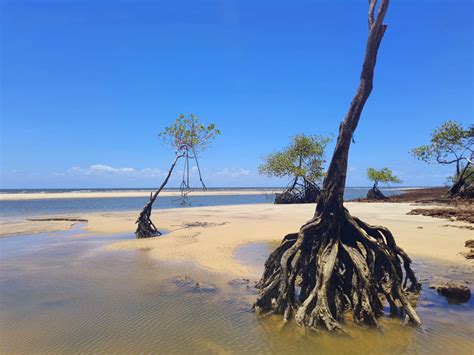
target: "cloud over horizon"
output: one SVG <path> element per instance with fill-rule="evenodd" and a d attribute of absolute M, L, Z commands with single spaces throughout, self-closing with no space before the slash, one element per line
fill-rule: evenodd
<path fill-rule="evenodd" d="M 101 175 L 113 174 L 120 175 L 130 175 L 139 176 L 154 177 L 165 176 L 166 172 L 160 169 L 156 168 L 145 168 L 141 169 L 126 167 L 118 167 L 118 168 L 103 164 L 95 164 L 85 168 L 79 167 L 73 167 L 67 170 L 66 174 L 71 175 L 96 175 L 94 176 Z"/>
<path fill-rule="evenodd" d="M 168 175 L 168 170 L 152 167 L 139 168 L 135 167 L 118 167 L 102 163 L 98 163 L 87 166 L 76 166 L 60 171 L 47 172 L 10 170 L 2 173 L 1 188 L 22 188 L 29 185 L 36 187 L 100 187 L 104 186 L 129 187 L 149 187 L 160 183 Z M 239 167 L 225 167 L 221 168 L 201 168 L 202 179 L 208 186 L 262 186 L 271 181 L 260 176 L 251 169 Z M 168 187 L 179 186 L 183 178 L 184 167 L 180 166 L 175 168 L 168 184 Z M 192 186 L 200 186 L 198 170 L 197 166 L 190 166 L 190 181 Z M 35 180 L 35 184 L 30 183 Z"/>

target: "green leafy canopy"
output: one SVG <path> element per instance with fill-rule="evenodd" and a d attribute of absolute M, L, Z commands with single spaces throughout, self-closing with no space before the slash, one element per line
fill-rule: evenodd
<path fill-rule="evenodd" d="M 391 169 L 385 167 L 379 170 L 372 168 L 368 168 L 367 171 L 367 176 L 369 180 L 373 181 L 375 185 L 379 183 L 379 182 L 386 183 L 399 183 L 403 182 L 399 178 L 395 176 L 391 170 Z"/>
<path fill-rule="evenodd" d="M 436 162 L 434 163 L 445 164 L 458 163 L 463 160 L 468 161 L 470 160 L 469 156 L 472 154 L 474 143 L 474 127 L 471 126 L 469 129 L 465 129 L 459 122 L 450 120 L 446 122 L 439 127 L 435 129 L 431 135 L 430 143 L 416 148 L 412 149 L 411 154 L 418 159 L 429 163 Z"/>
<path fill-rule="evenodd" d="M 324 152 L 327 145 L 332 138 L 319 135 L 312 135 L 298 134 L 292 138 L 291 144 L 281 151 L 270 154 L 264 158 L 264 162 L 259 167 L 259 173 L 271 177 L 295 177 L 293 178 L 303 177 L 313 182 L 322 179 L 324 175 L 323 165 L 325 161 L 324 158 Z"/>
<path fill-rule="evenodd" d="M 173 147 L 178 152 L 192 151 L 197 152 L 202 151 L 208 147 L 209 145 L 220 133 L 215 124 L 204 125 L 204 124 L 200 122 L 200 119 L 191 113 L 187 118 L 185 115 L 181 114 L 180 115 L 171 126 L 165 128 L 165 130 L 159 133 L 159 137 L 167 144 Z"/>

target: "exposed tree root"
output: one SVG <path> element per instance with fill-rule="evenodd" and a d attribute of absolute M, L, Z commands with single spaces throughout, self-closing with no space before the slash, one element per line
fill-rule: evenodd
<path fill-rule="evenodd" d="M 144 238 L 148 238 L 158 236 L 162 235 L 161 234 L 151 220 L 151 214 L 153 201 L 150 199 L 144 207 L 141 212 L 136 222 L 137 228 L 135 234 L 138 239 Z"/>
<path fill-rule="evenodd" d="M 387 198 L 378 187 L 374 185 L 368 192 L 367 195 L 367 199 L 372 200 L 383 200 L 387 199 Z"/>
<path fill-rule="evenodd" d="M 151 215 L 153 204 L 156 199 L 161 191 L 163 190 L 167 183 L 178 160 L 186 154 L 181 152 L 181 154 L 177 154 L 173 163 L 171 166 L 165 179 L 159 188 L 154 193 L 150 195 L 150 199 L 145 205 L 139 215 L 136 221 L 137 227 L 135 234 L 138 239 L 145 238 L 160 236 L 161 234 L 151 220 Z"/>
<path fill-rule="evenodd" d="M 304 177 L 296 177 L 293 181 L 291 185 L 286 188 L 282 193 L 276 194 L 274 204 L 288 204 L 311 203 L 316 203 L 321 193 L 321 189 L 313 182 L 309 180 Z"/>
<path fill-rule="evenodd" d="M 468 163 L 461 172 L 457 174 L 457 179 L 451 187 L 448 192 L 448 196 L 453 197 L 458 197 L 463 198 L 470 199 L 474 198 L 474 184 L 472 183 L 474 172 L 473 167 L 472 169 L 471 163 Z"/>
<path fill-rule="evenodd" d="M 253 309 L 262 312 L 272 312 L 283 314 L 285 321 L 294 318 L 297 324 L 316 328 L 323 327 L 330 331 L 340 329 L 345 314 L 351 312 L 356 322 L 377 326 L 377 317 L 383 313 L 383 306 L 385 302 L 389 305 L 392 314 L 407 317 L 413 323 L 420 324 L 420 320 L 406 297 L 408 291 L 418 292 L 420 287 L 410 266 L 411 261 L 404 251 L 396 245 L 394 238 L 388 229 L 378 226 L 371 226 L 350 215 L 344 208 L 340 214 L 323 212 L 301 227 L 300 232 L 285 236 L 281 244 L 267 259 L 263 276 L 257 285 L 260 291 Z"/>
<path fill-rule="evenodd" d="M 467 180 L 463 179 L 460 179 L 451 187 L 448 193 L 448 196 L 453 197 L 458 197 L 468 199 L 473 199 L 474 197 L 474 185 Z"/>
<path fill-rule="evenodd" d="M 397 246 L 392 234 L 386 228 L 369 225 L 351 215 L 343 206 L 343 199 L 347 172 L 349 148 L 364 106 L 372 90 L 374 69 L 379 46 L 387 27 L 383 22 L 390 0 L 381 0 L 376 10 L 378 0 L 370 0 L 368 15 L 369 32 L 359 85 L 345 117 L 339 128 L 339 135 L 323 186 L 323 192 L 319 198 L 313 219 L 301 227 L 299 233 L 286 235 L 280 246 L 267 259 L 263 276 L 257 286 L 261 290 L 253 308 L 258 311 L 281 313 L 286 321 L 293 317 L 298 324 L 316 328 L 321 327 L 331 330 L 340 329 L 346 314 L 351 313 L 356 322 L 377 326 L 377 318 L 383 313 L 383 303 L 388 303 L 392 314 L 404 317 L 416 324 L 420 324 L 420 320 L 407 298 L 407 291 L 419 291 L 420 287 L 410 266 L 411 260 L 403 250 Z"/>

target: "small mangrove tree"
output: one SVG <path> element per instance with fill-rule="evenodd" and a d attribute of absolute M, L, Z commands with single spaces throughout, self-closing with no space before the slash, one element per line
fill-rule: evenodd
<path fill-rule="evenodd" d="M 163 142 L 171 147 L 175 150 L 175 157 L 167 174 L 161 185 L 155 192 L 150 195 L 149 201 L 145 204 L 136 221 L 137 227 L 135 234 L 137 238 L 147 238 L 162 235 L 151 220 L 151 215 L 153 204 L 160 193 L 167 184 L 178 161 L 182 158 L 184 161 L 183 178 L 180 187 L 182 195 L 184 198 L 190 188 L 189 179 L 190 161 L 195 160 L 200 182 L 205 190 L 207 188 L 202 178 L 198 158 L 198 154 L 207 148 L 220 132 L 214 124 L 205 125 L 200 122 L 199 118 L 192 114 L 187 117 L 181 114 L 171 126 L 165 128 L 165 130 L 159 133 L 159 137 Z"/>
<path fill-rule="evenodd" d="M 330 141 L 329 137 L 313 135 L 298 134 L 292 138 L 291 144 L 281 151 L 270 154 L 264 158 L 264 162 L 259 167 L 259 173 L 270 177 L 287 178 L 292 179 L 282 193 L 276 194 L 275 201 L 276 204 L 310 203 L 315 203 L 321 192 L 318 182 L 322 180 L 324 176 L 323 163 L 324 165 L 324 152 L 327 145 Z"/>
<path fill-rule="evenodd" d="M 374 200 L 379 200 L 386 199 L 386 197 L 378 187 L 378 183 L 384 183 L 388 185 L 390 183 L 400 183 L 402 182 L 398 177 L 394 175 L 390 168 L 385 167 L 379 170 L 372 168 L 367 168 L 367 178 L 374 183 L 372 187 L 367 194 L 367 199 Z"/>

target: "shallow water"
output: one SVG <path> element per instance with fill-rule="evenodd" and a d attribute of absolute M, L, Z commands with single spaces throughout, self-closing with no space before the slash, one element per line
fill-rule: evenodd
<path fill-rule="evenodd" d="M 19 217 L 71 213 L 81 213 L 92 212 L 140 210 L 148 200 L 148 197 L 100 197 L 98 198 L 60 198 L 29 200 L 0 200 L 0 216 L 5 217 Z M 160 196 L 156 201 L 153 207 L 162 209 L 186 207 L 215 206 L 249 204 L 272 203 L 274 199 L 274 194 L 270 193 L 266 194 L 230 195 L 217 195 L 203 196 L 190 194 L 187 198 L 185 205 L 182 205 L 180 197 L 174 196 Z"/>
<path fill-rule="evenodd" d="M 77 198 L 61 198 L 22 200 L 0 200 L 0 216 L 5 217 L 22 217 L 57 214 L 114 211 L 140 210 L 148 200 L 148 197 L 119 197 Z M 272 203 L 276 194 L 269 190 L 265 193 L 259 194 L 254 194 L 206 195 L 197 195 L 189 194 L 186 204 L 182 206 L 180 197 L 174 196 L 160 196 L 156 201 L 153 207 L 162 209 L 184 207 L 216 206 L 249 204 Z M 366 196 L 368 188 L 346 188 L 345 195 L 346 200 L 358 198 Z M 387 196 L 400 193 L 400 190 L 382 189 Z M 12 194 L 26 192 L 21 190 L 13 190 Z M 66 190 L 58 190 L 58 195 L 62 192 L 69 192 Z M 227 191 L 220 189 L 213 189 L 219 191 Z M 35 189 L 28 192 L 37 192 Z"/>
<path fill-rule="evenodd" d="M 399 320 L 386 318 L 382 323 L 382 331 L 350 328 L 351 338 L 311 332 L 296 327 L 291 323 L 283 327 L 279 317 L 258 318 L 249 310 L 255 295 L 254 289 L 245 284 L 229 285 L 230 277 L 202 270 L 194 265 L 157 262 L 149 257 L 146 250 L 136 251 L 109 251 L 102 247 L 112 241 L 133 238 L 133 234 L 108 237 L 84 237 L 79 225 L 74 231 L 4 239 L 0 240 L 0 297 L 1 330 L 0 353 L 62 352 L 101 352 L 132 353 L 147 352 L 210 353 L 233 352 L 258 353 L 267 352 L 290 353 L 328 353 L 433 352 L 468 353 L 473 345 L 471 338 L 474 331 L 474 302 L 462 305 L 449 305 L 444 299 L 425 287 L 417 309 L 424 323 L 420 328 L 401 326 Z M 237 257 L 259 269 L 270 249 L 267 244 L 252 244 L 237 250 Z M 461 270 L 447 266 L 440 267 L 429 262 L 415 264 L 419 276 L 429 279 L 433 273 L 459 278 L 472 277 Z M 174 276 L 185 274 L 196 281 L 215 284 L 217 290 L 202 288 L 197 290 L 175 282 Z"/>

